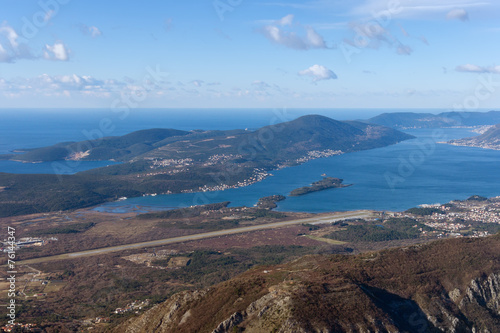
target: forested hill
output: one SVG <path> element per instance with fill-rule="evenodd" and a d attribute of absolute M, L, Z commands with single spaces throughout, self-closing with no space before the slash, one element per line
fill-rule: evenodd
<path fill-rule="evenodd" d="M 125 162 L 147 158 L 191 158 L 200 161 L 216 154 L 234 154 L 243 155 L 243 158 L 264 159 L 275 161 L 291 158 L 300 158 L 309 151 L 331 149 L 345 152 L 380 147 L 411 138 L 409 135 L 377 125 L 370 125 L 359 122 L 343 122 L 317 115 L 310 115 L 288 122 L 264 127 L 254 131 L 237 130 L 219 131 L 184 131 L 172 129 L 154 129 L 137 131 L 123 136 L 102 138 L 98 140 L 60 143 L 52 146 L 29 150 L 22 154 L 3 156 L 3 158 L 11 158 L 27 162 L 55 161 L 60 160 L 116 160 Z"/>

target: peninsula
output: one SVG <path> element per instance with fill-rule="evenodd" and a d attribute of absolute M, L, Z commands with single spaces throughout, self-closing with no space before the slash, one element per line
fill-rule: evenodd
<path fill-rule="evenodd" d="M 493 126 L 486 131 L 482 134 L 478 136 L 449 141 L 448 144 L 459 146 L 463 146 L 483 148 L 488 149 L 500 150 L 500 124 L 496 124 L 498 125 Z"/>
<path fill-rule="evenodd" d="M 314 159 L 387 146 L 414 137 L 397 130 L 382 126 L 353 121 L 339 121 L 318 115 L 308 115 L 291 121 L 263 127 L 254 131 L 244 130 L 196 130 L 186 131 L 171 129 L 153 129 L 137 131 L 123 136 L 109 137 L 79 142 L 66 142 L 47 147 L 28 150 L 22 154 L 16 154 L 15 159 L 26 162 L 51 162 L 55 169 L 63 171 L 60 175 L 18 174 L 0 173 L 0 217 L 33 213 L 74 209 L 92 206 L 124 197 L 136 197 L 155 193 L 160 194 L 213 191 L 246 186 L 262 180 L 273 170 L 300 164 Z M 65 171 L 80 160 L 114 160 L 122 163 L 73 174 Z M 11 159 L 13 155 L 0 155 L 0 159 Z"/>

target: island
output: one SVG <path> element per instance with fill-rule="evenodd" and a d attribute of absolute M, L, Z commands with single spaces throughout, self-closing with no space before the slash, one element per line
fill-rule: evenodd
<path fill-rule="evenodd" d="M 338 178 L 330 177 L 326 177 L 321 180 L 312 183 L 311 186 L 306 186 L 295 189 L 291 191 L 290 196 L 299 196 L 314 192 L 320 191 L 332 188 L 339 188 L 351 186 L 353 184 L 342 184 L 343 180 Z"/>
<path fill-rule="evenodd" d="M 282 195 L 270 195 L 272 196 L 263 197 L 259 199 L 256 205 L 256 207 L 264 209 L 273 209 L 277 207 L 276 201 L 277 202 L 282 201 L 286 199 L 286 197 Z"/>

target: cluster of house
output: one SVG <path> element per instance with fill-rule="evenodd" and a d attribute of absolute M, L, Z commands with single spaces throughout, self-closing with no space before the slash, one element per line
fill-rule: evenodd
<path fill-rule="evenodd" d="M 14 246 L 14 250 L 16 250 L 22 247 L 38 246 L 42 246 L 46 244 L 47 242 L 52 241 L 58 241 L 57 237 L 51 237 L 46 239 L 30 237 L 24 237 L 26 238 L 21 238 L 15 241 Z M 4 252 L 8 252 L 12 248 L 10 242 L 8 242 L 5 238 L 2 242 L 2 247 L 1 245 L 0 250 Z"/>
<path fill-rule="evenodd" d="M 264 179 L 271 175 L 271 174 L 264 170 L 265 169 L 257 168 L 254 171 L 253 175 L 249 178 L 245 180 L 238 182 L 233 185 L 222 184 L 213 186 L 203 185 L 205 186 L 200 187 L 196 190 L 185 190 L 181 192 L 185 193 L 189 193 L 201 191 L 201 192 L 222 191 L 228 189 L 243 187 L 251 185 Z"/>
<path fill-rule="evenodd" d="M 242 158 L 242 155 L 226 154 L 217 154 L 209 157 L 207 162 L 203 163 L 203 166 L 207 166 L 214 165 L 219 163 L 223 163 L 229 160 L 234 159 Z"/>
<path fill-rule="evenodd" d="M 115 309 L 114 313 L 117 314 L 123 314 L 127 312 L 134 311 L 138 312 L 138 310 L 142 310 L 145 307 L 149 305 L 149 299 L 147 299 L 143 301 L 136 300 L 138 301 L 134 301 L 123 308 L 119 308 Z"/>
<path fill-rule="evenodd" d="M 94 317 L 96 318 L 86 319 L 83 322 L 84 325 L 90 325 L 96 323 L 94 324 L 105 323 L 109 323 L 110 321 L 110 317 Z"/>
<path fill-rule="evenodd" d="M 444 213 L 435 212 L 431 215 L 427 216 L 410 216 L 406 213 L 395 213 L 394 216 L 407 216 L 415 218 L 431 228 L 448 232 L 448 236 L 464 236 L 458 231 L 471 227 L 473 222 L 500 224 L 500 196 L 489 201 L 476 201 L 472 200 L 462 201 L 451 201 L 453 206 L 437 204 L 427 205 L 421 205 L 422 208 L 435 208 L 440 210 Z M 484 237 L 489 235 L 488 231 L 472 230 L 468 233 L 473 237 Z"/>
<path fill-rule="evenodd" d="M 2 327 L 0 328 L 5 332 L 14 332 L 15 329 L 20 328 L 22 332 L 41 332 L 43 331 L 39 328 L 38 328 L 36 324 L 26 323 L 28 324 L 17 323 L 13 323 L 15 324 L 9 324 Z"/>
<path fill-rule="evenodd" d="M 184 158 L 186 159 L 154 159 L 150 167 L 153 169 L 158 168 L 170 166 L 187 166 L 192 164 L 193 160 L 194 159 L 188 158 Z"/>
<path fill-rule="evenodd" d="M 306 156 L 297 159 L 293 161 L 285 161 L 285 162 L 278 165 L 277 168 L 280 169 L 290 166 L 292 164 L 301 164 L 314 159 L 323 158 L 342 154 L 344 153 L 340 150 L 335 150 L 328 149 L 324 150 L 320 150 L 322 151 L 317 150 L 309 151 Z"/>

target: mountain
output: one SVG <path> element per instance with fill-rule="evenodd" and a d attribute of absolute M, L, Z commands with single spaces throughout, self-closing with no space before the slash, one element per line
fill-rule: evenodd
<path fill-rule="evenodd" d="M 112 331 L 130 333 L 205 332 L 209 333 L 238 332 L 252 333 L 259 332 L 301 333 L 312 332 L 497 332 L 500 324 L 500 234 L 486 238 L 476 239 L 469 238 L 453 239 L 415 246 L 353 256 L 339 255 L 307 256 L 293 262 L 278 266 L 257 267 L 237 277 L 207 289 L 181 292 L 137 317 L 131 318 Z"/>
<path fill-rule="evenodd" d="M 398 112 L 392 113 L 384 113 L 367 120 L 367 122 L 393 128 L 436 128 L 443 127 L 466 126 L 472 126 L 491 125 L 500 123 L 500 111 L 490 111 L 488 112 L 445 112 L 437 114 L 425 113 Z"/>
<path fill-rule="evenodd" d="M 448 143 L 453 145 L 462 146 L 478 147 L 483 148 L 500 150 L 500 124 L 496 124 L 498 125 L 493 126 L 486 131 L 482 134 L 478 136 L 461 139 L 448 141 Z"/>

